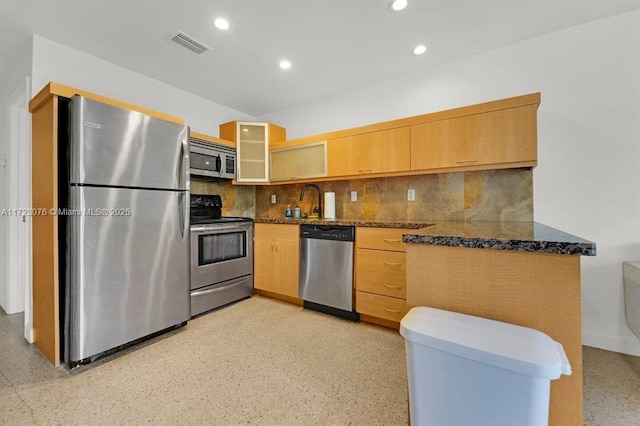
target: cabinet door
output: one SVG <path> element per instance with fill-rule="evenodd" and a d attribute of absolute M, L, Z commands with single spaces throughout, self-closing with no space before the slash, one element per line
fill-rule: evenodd
<path fill-rule="evenodd" d="M 269 181 L 269 143 L 283 141 L 286 137 L 286 130 L 279 126 L 268 123 L 242 122 L 230 122 L 220 125 L 220 138 L 236 142 L 238 162 L 237 167 L 237 177 L 236 181 L 240 183 L 260 183 Z"/>
<path fill-rule="evenodd" d="M 273 149 L 270 153 L 271 159 L 271 181 L 287 180 L 320 177 L 327 176 L 327 141 L 312 143 L 286 148 Z"/>
<path fill-rule="evenodd" d="M 277 239 L 275 245 L 275 267 L 276 271 L 273 285 L 274 287 L 273 292 L 296 298 L 298 297 L 299 260 L 299 240 L 297 239 Z"/>
<path fill-rule="evenodd" d="M 535 162 L 537 158 L 536 105 L 525 106 L 472 115 L 411 126 L 411 169 L 415 170 L 460 167 L 480 165 L 525 162 Z"/>
<path fill-rule="evenodd" d="M 335 176 L 367 174 L 405 171 L 410 169 L 410 127 L 392 129 L 334 139 L 328 141 L 329 176 Z"/>
<path fill-rule="evenodd" d="M 254 236 L 254 288 L 264 290 L 273 291 L 273 284 L 275 276 L 275 254 L 274 247 L 275 241 L 271 238 L 264 238 L 257 235 L 258 225 L 256 223 L 256 236 Z"/>
<path fill-rule="evenodd" d="M 297 298 L 298 292 L 299 248 L 299 227 L 295 225 L 261 224 L 255 224 L 254 235 L 254 288 Z"/>
<path fill-rule="evenodd" d="M 268 182 L 268 125 L 264 123 L 237 123 L 238 127 L 237 132 L 237 149 L 238 159 L 237 182 Z"/>

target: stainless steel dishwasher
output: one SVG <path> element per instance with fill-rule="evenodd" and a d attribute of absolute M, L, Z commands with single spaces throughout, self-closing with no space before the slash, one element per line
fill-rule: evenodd
<path fill-rule="evenodd" d="M 303 300 L 304 307 L 355 321 L 360 317 L 353 307 L 353 274 L 354 240 L 355 230 L 353 226 L 334 226 L 301 224 L 300 229 L 300 261 L 299 284 L 299 298 Z"/>

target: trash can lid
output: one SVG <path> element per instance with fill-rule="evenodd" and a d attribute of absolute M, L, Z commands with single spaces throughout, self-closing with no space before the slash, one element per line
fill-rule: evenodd
<path fill-rule="evenodd" d="M 571 375 L 571 368 L 562 346 L 540 331 L 529 328 L 473 316 L 427 307 L 413 307 L 401 321 L 400 333 L 407 341 L 414 342 L 444 352 L 534 377 L 552 379 L 557 379 L 562 374 Z"/>

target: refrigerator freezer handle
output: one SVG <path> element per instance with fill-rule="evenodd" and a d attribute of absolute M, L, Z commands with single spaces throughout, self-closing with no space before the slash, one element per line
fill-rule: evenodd
<path fill-rule="evenodd" d="M 181 141 L 180 154 L 178 158 L 178 165 L 177 165 L 179 189 L 183 189 L 188 191 L 190 188 L 190 180 L 189 173 L 190 169 L 189 148 L 189 132 L 187 127 L 185 127 L 185 130 L 182 134 Z"/>

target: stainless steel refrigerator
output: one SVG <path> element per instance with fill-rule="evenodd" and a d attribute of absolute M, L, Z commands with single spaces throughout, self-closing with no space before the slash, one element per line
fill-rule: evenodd
<path fill-rule="evenodd" d="M 62 116 L 66 116 L 67 124 L 61 123 L 67 144 L 58 153 L 69 166 L 67 171 L 61 170 L 61 181 L 67 181 L 67 188 L 60 188 L 60 204 L 69 207 L 61 213 L 61 230 L 66 237 L 63 294 L 64 305 L 62 317 L 64 338 L 63 359 L 73 365 L 94 360 L 97 356 L 167 329 L 185 324 L 190 317 L 189 234 L 189 134 L 187 127 L 74 95 Z"/>

